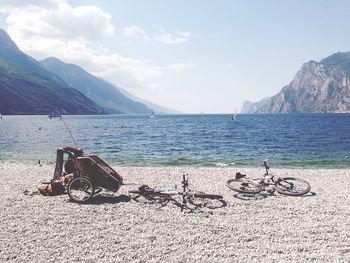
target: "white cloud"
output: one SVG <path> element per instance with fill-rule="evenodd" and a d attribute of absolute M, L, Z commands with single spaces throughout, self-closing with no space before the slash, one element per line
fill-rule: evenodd
<path fill-rule="evenodd" d="M 135 38 L 141 38 L 146 40 L 150 40 L 145 31 L 141 28 L 135 25 L 134 25 L 124 28 L 124 34 L 127 36 Z"/>
<path fill-rule="evenodd" d="M 66 62 L 80 65 L 88 71 L 96 75 L 112 81 L 122 86 L 131 87 L 154 87 L 156 82 L 156 78 L 162 74 L 162 68 L 158 66 L 154 66 L 151 60 L 147 60 L 128 58 L 99 46 L 95 47 L 103 37 L 107 37 L 112 35 L 114 31 L 114 27 L 111 23 L 111 15 L 105 12 L 98 7 L 93 5 L 72 7 L 65 1 L 55 0 L 51 1 L 48 0 L 44 1 L 7 1 L 6 5 L 1 5 L 0 10 L 7 15 L 6 22 L 8 26 L 7 30 L 12 39 L 16 42 L 20 49 L 39 59 L 50 56 L 54 56 Z"/>
<path fill-rule="evenodd" d="M 144 39 L 142 40 L 157 42 L 167 44 L 178 44 L 187 42 L 190 36 L 191 36 L 191 32 L 187 31 L 188 32 L 183 32 L 177 29 L 173 29 L 175 33 L 172 34 L 168 32 L 162 27 L 153 26 L 158 32 L 152 35 L 148 33 L 146 33 L 146 31 L 140 27 L 136 25 L 131 25 L 133 26 L 125 27 L 124 30 L 124 34 L 127 36 L 132 37 L 138 39 Z"/>
<path fill-rule="evenodd" d="M 131 58 L 120 55 L 101 46 L 101 42 L 104 38 L 113 36 L 115 30 L 111 21 L 113 16 L 94 5 L 72 7 L 66 0 L 33 0 L 27 1 L 11 0 L 3 0 L 0 5 L 0 11 L 6 14 L 7 31 L 20 49 L 38 59 L 54 56 L 66 62 L 79 65 L 93 74 L 108 80 L 122 87 L 133 88 L 144 88 L 151 91 L 159 88 L 159 78 L 169 69 L 179 71 L 187 68 L 191 64 L 175 64 L 168 66 L 155 66 L 152 60 Z M 190 32 L 182 32 L 175 29 L 176 37 L 168 34 L 161 28 L 161 35 L 149 37 L 145 31 L 137 26 L 133 26 L 124 32 L 129 36 L 160 42 L 179 43 L 188 39 Z"/>
<path fill-rule="evenodd" d="M 193 63 L 177 63 L 169 65 L 168 64 L 168 68 L 173 70 L 180 71 L 185 70 L 183 69 L 191 68 L 195 66 Z"/>
<path fill-rule="evenodd" d="M 97 76 L 107 79 L 121 86 L 134 88 L 139 87 L 151 87 L 159 76 L 163 75 L 163 71 L 162 67 L 156 66 L 153 65 L 151 60 L 143 60 L 125 57 L 117 53 L 108 50 L 102 47 L 95 49 L 90 48 L 86 43 L 77 41 L 70 41 L 55 39 L 40 37 L 33 37 L 33 38 L 18 42 L 22 43 L 19 47 L 34 56 L 41 58 L 52 56 L 54 56 L 64 61 L 64 62 L 76 64 L 81 66 L 86 70 Z"/>
<path fill-rule="evenodd" d="M 8 27 L 8 32 L 13 35 L 21 35 L 22 38 L 32 37 L 36 35 L 49 38 L 68 39 L 70 40 L 75 39 L 86 41 L 92 41 L 99 40 L 107 36 L 113 36 L 114 28 L 111 22 L 111 15 L 105 12 L 96 6 L 90 5 L 73 7 L 64 2 L 54 3 L 51 1 L 45 1 L 50 2 L 52 6 L 43 5 L 41 6 L 32 4 L 28 6 L 18 7 L 20 6 L 8 7 L 2 10 L 9 15 L 6 20 Z"/>
<path fill-rule="evenodd" d="M 0 12 L 8 12 L 11 10 L 18 8 L 39 6 L 42 7 L 54 7 L 59 2 L 64 2 L 64 0 L 58 1 L 60 0 L 1 0 L 0 7 Z"/>

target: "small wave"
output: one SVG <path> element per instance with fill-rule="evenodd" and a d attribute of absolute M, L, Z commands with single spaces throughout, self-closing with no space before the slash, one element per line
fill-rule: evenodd
<path fill-rule="evenodd" d="M 215 166 L 220 167 L 225 167 L 229 166 L 229 164 L 223 163 L 216 163 Z"/>

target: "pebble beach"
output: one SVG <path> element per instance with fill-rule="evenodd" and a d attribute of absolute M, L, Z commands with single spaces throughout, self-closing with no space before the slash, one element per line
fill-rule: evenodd
<path fill-rule="evenodd" d="M 263 168 L 204 168 L 182 167 L 114 167 L 124 178 L 124 184 L 117 193 L 103 192 L 94 198 L 90 203 L 81 205 L 71 202 L 67 195 L 49 197 L 36 194 L 37 187 L 41 181 L 49 181 L 53 175 L 54 165 L 24 165 L 16 163 L 0 163 L 0 173 L 2 193 L 0 197 L 0 262 L 350 262 L 350 169 L 272 169 L 274 175 L 299 177 L 308 181 L 312 187 L 310 193 L 302 197 L 283 196 L 279 194 L 250 196 L 238 195 L 225 186 L 227 180 L 233 177 L 238 171 L 256 177 L 263 174 Z M 175 201 L 163 203 L 131 198 L 128 191 L 137 189 L 141 184 L 167 189 L 180 188 L 183 171 L 189 174 L 190 189 L 224 195 L 224 201 L 217 206 L 206 206 L 186 209 L 183 213 Z"/>

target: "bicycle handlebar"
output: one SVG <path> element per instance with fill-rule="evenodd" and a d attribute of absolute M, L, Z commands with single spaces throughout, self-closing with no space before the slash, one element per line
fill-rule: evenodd
<path fill-rule="evenodd" d="M 269 166 L 266 158 L 263 162 L 264 168 L 265 166 L 266 174 L 267 175 L 268 175 L 268 171 L 270 168 L 270 166 Z"/>
<path fill-rule="evenodd" d="M 268 162 L 266 158 L 263 162 L 263 164 L 265 168 L 269 168 L 270 166 L 269 167 Z"/>

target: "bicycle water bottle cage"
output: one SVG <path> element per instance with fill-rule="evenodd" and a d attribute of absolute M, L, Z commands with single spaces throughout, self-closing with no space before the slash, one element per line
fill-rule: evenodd
<path fill-rule="evenodd" d="M 145 193 L 153 193 L 154 191 L 154 189 L 149 187 L 148 185 L 143 185 L 139 187 L 139 191 Z"/>
<path fill-rule="evenodd" d="M 246 175 L 242 174 L 239 172 L 237 172 L 236 175 L 236 179 L 240 179 L 246 177 Z"/>

